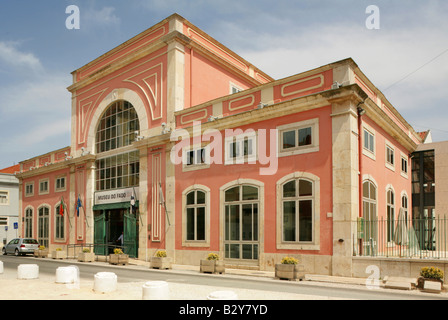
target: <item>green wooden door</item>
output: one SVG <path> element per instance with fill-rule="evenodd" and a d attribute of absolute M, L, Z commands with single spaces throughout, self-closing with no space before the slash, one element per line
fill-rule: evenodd
<path fill-rule="evenodd" d="M 134 214 L 125 213 L 124 216 L 124 253 L 128 254 L 131 257 L 137 257 L 138 244 L 137 239 L 137 220 Z"/>
<path fill-rule="evenodd" d="M 95 217 L 94 230 L 94 251 L 96 255 L 106 255 L 107 251 L 106 242 L 106 215 L 104 210 L 103 213 L 102 213 Z"/>

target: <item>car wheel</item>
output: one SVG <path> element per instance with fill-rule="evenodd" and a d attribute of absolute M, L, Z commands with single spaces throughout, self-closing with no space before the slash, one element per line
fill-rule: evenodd
<path fill-rule="evenodd" d="M 17 249 L 15 249 L 15 256 L 19 256 L 20 254 L 19 250 Z"/>
<path fill-rule="evenodd" d="M 6 249 L 4 246 L 2 249 L 3 255 L 7 255 L 6 250 Z"/>

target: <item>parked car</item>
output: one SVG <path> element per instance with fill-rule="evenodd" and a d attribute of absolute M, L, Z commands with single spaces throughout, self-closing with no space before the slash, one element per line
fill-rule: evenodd
<path fill-rule="evenodd" d="M 35 249 L 36 251 L 39 247 L 39 243 L 36 239 L 28 238 L 17 238 L 12 240 L 5 246 L 4 246 L 2 250 L 4 255 L 9 254 L 15 254 L 16 256 L 21 255 L 29 254 L 33 254 Z"/>

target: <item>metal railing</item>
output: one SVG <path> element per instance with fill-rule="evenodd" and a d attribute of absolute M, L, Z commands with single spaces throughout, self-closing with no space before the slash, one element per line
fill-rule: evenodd
<path fill-rule="evenodd" d="M 448 259 L 448 251 L 447 218 L 439 216 L 418 219 L 412 218 L 405 218 L 390 220 L 382 218 L 370 220 L 366 220 L 362 218 L 358 219 L 356 230 L 357 230 L 358 245 L 355 251 L 355 255 L 364 256 L 389 257 L 413 258 L 426 259 L 430 258 L 435 259 Z"/>
<path fill-rule="evenodd" d="M 70 257 L 77 258 L 79 252 L 82 252 L 84 248 L 89 248 L 90 252 L 94 252 L 97 260 L 99 256 L 103 256 L 106 257 L 106 262 L 109 255 L 109 254 L 113 253 L 114 249 L 118 248 L 123 250 L 123 253 L 126 249 L 122 246 L 106 244 L 96 244 L 86 243 L 82 243 L 80 244 L 68 244 L 67 247 L 67 256 Z"/>

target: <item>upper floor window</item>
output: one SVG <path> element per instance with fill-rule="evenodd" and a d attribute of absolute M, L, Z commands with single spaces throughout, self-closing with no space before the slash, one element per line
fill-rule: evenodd
<path fill-rule="evenodd" d="M 96 153 L 99 153 L 115 149 L 129 145 L 134 141 L 137 135 L 136 133 L 139 129 L 139 123 L 137 114 L 132 104 L 126 101 L 116 101 L 106 111 L 100 121 L 97 129 L 96 138 Z"/>
<path fill-rule="evenodd" d="M 49 191 L 49 181 L 48 179 L 44 179 L 39 181 L 39 194 L 47 194 Z"/>
<path fill-rule="evenodd" d="M 373 133 L 365 129 L 364 130 L 364 148 L 372 153 L 375 153 L 375 138 Z"/>
<path fill-rule="evenodd" d="M 32 182 L 30 183 L 26 183 L 25 186 L 25 195 L 28 196 L 33 196 L 34 194 L 34 183 Z"/>
<path fill-rule="evenodd" d="M 257 137 L 255 131 L 249 131 L 242 134 L 225 138 L 225 164 L 239 164 L 247 162 L 252 162 L 256 160 L 257 154 L 256 147 L 257 149 Z"/>
<path fill-rule="evenodd" d="M 57 179 L 56 177 L 55 185 L 56 191 L 65 191 L 66 189 L 66 178 L 64 177 L 58 177 Z"/>
<path fill-rule="evenodd" d="M 7 205 L 9 202 L 9 195 L 8 191 L 0 191 L 0 205 Z"/>
<path fill-rule="evenodd" d="M 279 156 L 291 155 L 310 152 L 319 151 L 319 138 L 318 119 L 312 119 L 277 127 L 279 134 Z"/>

